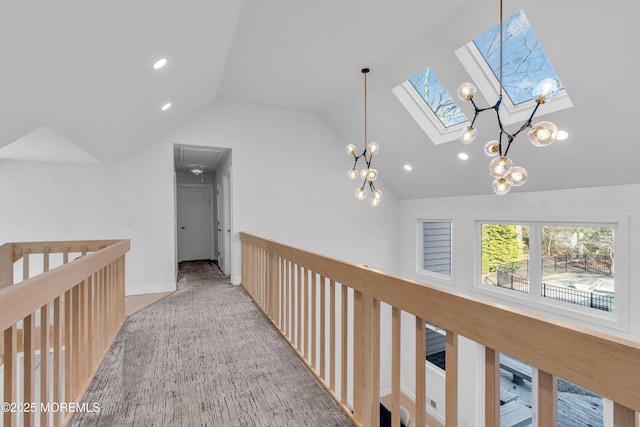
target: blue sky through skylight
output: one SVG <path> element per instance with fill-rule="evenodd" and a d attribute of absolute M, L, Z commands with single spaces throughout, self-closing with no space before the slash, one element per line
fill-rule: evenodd
<path fill-rule="evenodd" d="M 523 11 L 520 11 L 503 22 L 503 86 L 505 91 L 514 105 L 528 101 L 532 99 L 532 90 L 540 80 L 549 77 L 559 79 L 537 37 L 533 31 Z M 492 70 L 498 81 L 499 79 L 500 55 L 500 24 L 475 39 L 474 43 L 485 60 Z"/>
<path fill-rule="evenodd" d="M 447 90 L 430 67 L 409 78 L 409 81 L 444 126 L 449 127 L 468 121 L 465 115 L 455 102 Z"/>

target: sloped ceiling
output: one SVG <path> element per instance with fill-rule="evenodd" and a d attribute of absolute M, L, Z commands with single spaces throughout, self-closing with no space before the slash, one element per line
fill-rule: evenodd
<path fill-rule="evenodd" d="M 469 78 L 453 52 L 497 23 L 499 1 L 351 0 L 302 1 L 298 0 L 172 0 L 108 1 L 89 0 L 31 1 L 8 0 L 0 3 L 0 150 L 43 127 L 101 163 L 113 163 L 213 99 L 233 100 L 315 112 L 323 116 L 346 143 L 362 144 L 363 121 L 361 68 L 368 65 L 369 137 L 380 142 L 381 150 L 375 162 L 384 188 L 404 198 L 491 193 L 487 159 L 481 152 L 485 141 L 495 138 L 495 121 L 479 122 L 479 139 L 468 147 L 455 142 L 434 146 L 391 93 L 391 89 L 419 70 L 431 65 L 451 92 Z M 638 37 L 635 20 L 640 5 L 632 2 L 580 2 L 541 0 L 534 3 L 504 0 L 505 17 L 523 8 L 571 97 L 575 107 L 546 117 L 571 133 L 569 140 L 542 149 L 534 147 L 524 137 L 511 148 L 512 159 L 529 170 L 529 182 L 514 192 L 640 182 L 640 169 L 635 164 L 639 149 L 633 137 L 636 115 L 633 85 L 636 79 L 633 49 Z M 169 63 L 162 71 L 154 72 L 150 65 L 157 57 L 168 57 Z M 344 160 L 345 174 L 351 164 L 342 146 L 336 144 L 337 161 Z M 465 163 L 456 157 L 460 150 L 471 156 Z M 170 99 L 174 106 L 162 113 L 160 106 Z M 411 162 L 414 171 L 407 173 L 402 165 Z"/>

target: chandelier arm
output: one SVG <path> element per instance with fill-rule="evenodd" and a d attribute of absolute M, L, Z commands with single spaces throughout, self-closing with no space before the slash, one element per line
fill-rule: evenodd
<path fill-rule="evenodd" d="M 507 147 L 504 154 L 505 158 L 507 156 L 509 149 L 511 145 L 511 144 L 515 138 L 515 135 L 511 136 L 510 134 L 509 139 L 509 140 L 507 144 Z"/>

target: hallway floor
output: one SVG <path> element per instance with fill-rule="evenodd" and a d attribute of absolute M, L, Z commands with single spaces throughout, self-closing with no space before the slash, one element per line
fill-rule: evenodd
<path fill-rule="evenodd" d="M 70 425 L 77 426 L 352 426 L 351 422 L 253 302 L 242 287 L 232 285 L 215 264 L 205 261 L 181 262 L 178 290 L 165 298 L 127 318 L 118 336 L 84 397 L 83 402 L 100 405 L 99 412 L 76 413 Z"/>

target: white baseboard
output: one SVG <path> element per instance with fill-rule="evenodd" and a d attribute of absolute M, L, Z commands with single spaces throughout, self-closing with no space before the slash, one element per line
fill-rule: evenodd
<path fill-rule="evenodd" d="M 176 290 L 176 282 L 168 282 L 164 283 L 138 284 L 126 284 L 125 294 L 126 296 L 147 294 L 167 292 L 171 292 Z"/>
<path fill-rule="evenodd" d="M 232 276 L 231 279 L 231 283 L 234 285 L 240 285 L 242 280 L 241 276 Z"/>

